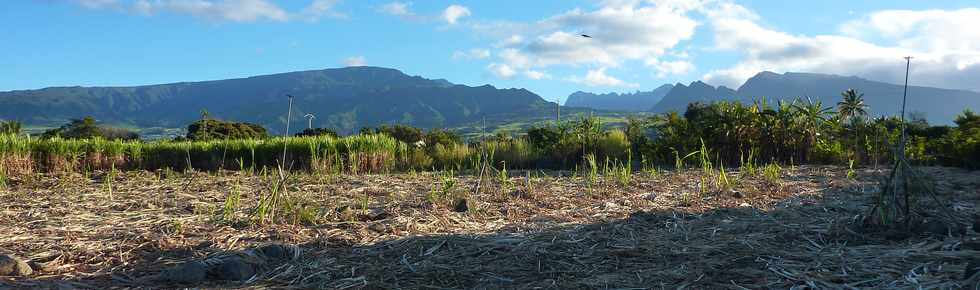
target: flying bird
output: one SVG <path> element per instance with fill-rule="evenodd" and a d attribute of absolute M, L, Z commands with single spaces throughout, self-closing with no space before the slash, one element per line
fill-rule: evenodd
<path fill-rule="evenodd" d="M 592 36 L 585 34 L 579 34 L 583 37 L 588 38 L 592 38 Z"/>

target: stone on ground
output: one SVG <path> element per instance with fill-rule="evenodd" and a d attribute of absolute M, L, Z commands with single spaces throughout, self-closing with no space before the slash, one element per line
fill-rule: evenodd
<path fill-rule="evenodd" d="M 253 265 L 247 263 L 238 258 L 231 258 L 221 262 L 214 271 L 215 277 L 219 280 L 240 281 L 244 281 L 249 279 L 255 275 L 256 271 Z"/>
<path fill-rule="evenodd" d="M 28 276 L 33 273 L 33 269 L 25 262 L 19 259 L 6 255 L 0 255 L 0 276 Z"/>
<path fill-rule="evenodd" d="M 208 268 L 203 262 L 197 261 L 192 261 L 167 269 L 161 274 L 160 279 L 164 281 L 181 284 L 194 284 L 202 282 L 205 280 L 207 274 Z"/>

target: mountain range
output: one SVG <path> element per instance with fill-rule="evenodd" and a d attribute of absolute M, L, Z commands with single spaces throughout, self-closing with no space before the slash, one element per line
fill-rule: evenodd
<path fill-rule="evenodd" d="M 293 95 L 293 131 L 301 130 L 307 122 L 302 116 L 314 114 L 313 126 L 331 128 L 345 134 L 362 128 L 395 123 L 427 128 L 442 127 L 483 131 L 489 123 L 498 126 L 517 123 L 527 125 L 555 117 L 555 105 L 526 89 L 499 89 L 489 85 L 469 86 L 454 84 L 446 80 L 409 76 L 395 69 L 365 66 L 283 73 L 235 79 L 123 87 L 58 87 L 0 92 L 0 119 L 17 120 L 34 127 L 57 127 L 71 119 L 91 116 L 103 123 L 139 127 L 181 128 L 200 117 L 204 109 L 214 118 L 258 123 L 273 132 L 280 132 L 286 118 L 287 95 Z M 573 93 L 561 112 L 563 117 L 599 109 L 601 114 L 648 112 L 684 111 L 689 102 L 699 101 L 739 100 L 749 102 L 764 96 L 772 102 L 778 99 L 810 98 L 827 106 L 835 106 L 844 90 L 853 88 L 863 93 L 872 115 L 898 115 L 904 86 L 857 78 L 822 74 L 761 72 L 736 89 L 715 87 L 700 81 L 685 84 L 665 85 L 649 92 L 598 95 L 582 92 Z M 951 124 L 954 117 L 965 109 L 980 110 L 980 92 L 911 86 L 908 92 L 908 112 L 922 114 L 933 124 Z"/>
<path fill-rule="evenodd" d="M 34 125 L 57 126 L 72 118 L 92 116 L 101 122 L 133 125 L 139 127 L 182 127 L 201 116 L 201 111 L 206 110 L 215 118 L 253 122 L 275 131 L 282 126 L 287 110 L 287 95 L 294 96 L 293 110 L 294 122 L 309 113 L 315 115 L 314 126 L 334 128 L 342 132 L 351 132 L 363 127 L 394 123 L 423 127 L 450 127 L 497 115 L 540 115 L 553 114 L 554 107 L 537 95 L 524 89 L 500 89 L 487 85 L 475 87 L 453 84 L 445 80 L 434 80 L 408 75 L 394 69 L 375 67 L 349 67 L 344 68 L 293 72 L 236 79 L 125 87 L 56 87 L 34 90 L 0 92 L 0 119 L 11 119 Z"/>
<path fill-rule="evenodd" d="M 656 113 L 671 111 L 684 112 L 688 103 L 696 101 L 709 102 L 713 101 L 732 100 L 751 102 L 764 98 L 773 104 L 778 100 L 792 101 L 798 99 L 808 99 L 822 102 L 824 106 L 833 107 L 841 100 L 841 93 L 852 88 L 863 94 L 871 116 L 900 115 L 904 87 L 900 85 L 868 80 L 863 78 L 824 74 L 787 72 L 782 74 L 770 72 L 761 72 L 748 80 L 736 90 L 723 86 L 715 87 L 700 81 L 693 82 L 689 85 L 675 84 L 654 106 L 645 106 L 648 102 L 633 101 L 631 106 L 649 108 L 646 110 Z M 977 111 L 980 107 L 980 92 L 917 86 L 908 86 L 907 112 L 911 114 L 920 114 L 933 124 L 951 124 L 954 117 L 965 109 Z M 606 109 L 600 106 L 589 106 L 595 109 Z M 572 95 L 582 96 L 585 94 L 577 93 Z"/>
<path fill-rule="evenodd" d="M 572 107 L 585 107 L 603 110 L 618 111 L 645 111 L 657 104 L 666 95 L 670 92 L 674 85 L 666 84 L 648 92 L 639 92 L 621 94 L 617 93 L 597 94 L 579 91 L 574 93 L 569 96 L 564 105 Z"/>

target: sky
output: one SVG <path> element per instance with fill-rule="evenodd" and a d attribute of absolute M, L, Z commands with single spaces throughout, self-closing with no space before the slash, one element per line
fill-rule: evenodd
<path fill-rule="evenodd" d="M 736 88 L 759 71 L 833 73 L 895 83 L 904 81 L 905 56 L 913 56 L 910 84 L 980 91 L 980 4 L 976 1 L 865 0 L 859 1 L 617 0 L 447 1 L 295 0 L 21 0 L 0 2 L 0 91 L 62 86 L 122 86 L 225 79 L 294 71 L 366 65 L 396 68 L 406 73 L 468 85 L 490 84 L 500 88 L 526 88 L 549 100 L 562 99 L 574 91 L 605 92 L 647 91 L 666 83 L 701 81 Z"/>

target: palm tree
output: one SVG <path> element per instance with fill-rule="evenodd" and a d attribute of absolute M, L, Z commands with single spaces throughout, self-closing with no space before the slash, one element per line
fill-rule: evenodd
<path fill-rule="evenodd" d="M 832 114 L 831 107 L 823 107 L 822 102 L 818 100 L 814 101 L 807 97 L 807 103 L 797 103 L 793 105 L 797 115 L 803 139 L 803 143 L 800 151 L 802 154 L 800 162 L 807 162 L 807 153 L 816 142 L 816 138 L 820 131 L 820 127 L 827 119 L 827 115 Z"/>
<path fill-rule="evenodd" d="M 868 115 L 866 110 L 868 106 L 865 103 L 863 98 L 864 94 L 862 93 L 859 94 L 855 89 L 849 89 L 841 94 L 843 100 L 837 103 L 838 107 L 838 113 L 840 117 L 840 121 L 842 122 L 850 120 L 855 117 Z"/>

